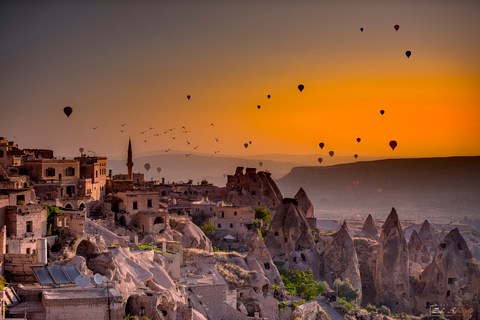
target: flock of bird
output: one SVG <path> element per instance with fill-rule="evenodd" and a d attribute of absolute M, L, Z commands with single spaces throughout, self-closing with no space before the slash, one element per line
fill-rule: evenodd
<path fill-rule="evenodd" d="M 176 128 L 170 128 L 165 131 L 161 132 L 157 132 L 152 135 L 154 137 L 158 137 L 164 135 L 172 134 L 171 139 L 174 140 L 178 137 L 173 135 Z M 72 114 L 73 110 L 70 106 L 66 106 L 63 111 L 68 118 Z M 151 133 L 155 128 L 149 126 L 148 130 L 141 131 L 140 134 L 145 135 Z M 181 131 L 176 131 L 182 134 L 187 134 L 191 132 L 190 130 L 187 130 L 185 126 L 181 126 Z M 394 150 L 398 144 L 394 139 L 389 142 L 389 146 Z M 121 124 L 122 129 L 120 129 L 120 133 L 127 133 L 126 127 L 128 123 L 123 123 L 125 124 Z M 304 84 L 299 84 L 297 87 L 301 94 L 305 88 Z M 252 143 L 252 141 L 248 141 L 243 144 L 244 148 L 248 148 Z M 326 146 L 324 142 L 320 142 L 319 145 L 320 149 L 322 149 Z M 406 51 L 405 54 L 409 59 L 411 55 L 411 51 Z M 150 168 L 150 164 L 146 163 L 144 168 L 148 171 Z M 332 157 L 335 155 L 334 151 L 329 151 L 328 154 Z M 395 31 L 398 31 L 400 27 L 398 24 L 394 26 Z M 323 158 L 319 157 L 317 161 L 321 164 L 323 162 Z M 385 114 L 385 110 L 380 110 L 380 114 L 383 116 Z M 188 146 L 192 145 L 191 144 L 190 140 L 185 140 Z M 193 151 L 200 147 L 197 144 L 194 148 L 192 144 Z M 193 154 L 190 153 L 185 153 L 185 156 L 189 157 Z M 356 140 L 359 144 L 361 142 L 361 138 L 356 138 Z M 216 154 L 220 152 L 220 150 L 214 150 L 213 153 Z M 262 105 L 256 105 L 257 109 L 260 110 Z M 191 100 L 191 95 L 187 95 L 187 100 Z M 359 154 L 354 154 L 354 158 L 357 159 Z M 268 93 L 267 97 L 269 100 L 272 96 Z M 100 127 L 98 126 L 92 128 L 94 131 Z M 158 166 L 157 170 L 159 173 L 162 169 Z M 210 123 L 210 127 L 214 127 L 214 123 Z M 215 137 L 215 142 L 219 142 L 219 139 Z M 83 153 L 83 148 L 79 148 L 80 152 Z M 172 149 L 166 149 L 165 152 L 167 153 Z M 143 142 L 148 142 L 149 140 L 145 138 Z M 360 31 L 363 32 L 365 28 L 360 28 Z M 261 166 L 264 164 L 260 161 L 259 165 Z"/>

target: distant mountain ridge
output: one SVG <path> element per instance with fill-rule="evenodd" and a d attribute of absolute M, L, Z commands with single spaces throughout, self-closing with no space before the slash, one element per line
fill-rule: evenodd
<path fill-rule="evenodd" d="M 446 219 L 452 219 L 459 217 L 480 215 L 480 156 L 470 157 L 421 158 L 409 159 L 391 159 L 359 162 L 329 166 L 303 167 L 295 167 L 285 176 L 275 181 L 286 196 L 293 196 L 301 186 L 305 190 L 314 205 L 316 214 L 323 211 L 328 212 L 337 212 L 345 216 L 369 213 L 379 213 L 386 214 L 392 206 L 398 209 L 403 215 L 412 218 L 429 215 Z"/>

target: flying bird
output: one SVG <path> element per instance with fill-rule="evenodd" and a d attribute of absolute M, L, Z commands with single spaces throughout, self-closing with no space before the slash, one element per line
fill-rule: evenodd
<path fill-rule="evenodd" d="M 128 124 L 126 123 L 125 123 L 121 125 L 122 127 Z"/>
<path fill-rule="evenodd" d="M 190 144 L 190 142 L 188 141 L 186 141 L 189 146 Z"/>
<path fill-rule="evenodd" d="M 214 151 L 215 154 L 221 152 L 219 151 Z"/>
<path fill-rule="evenodd" d="M 186 154 L 187 157 L 191 155 L 192 154 Z"/>
<path fill-rule="evenodd" d="M 216 138 L 215 139 L 217 143 L 218 141 L 220 140 Z"/>
<path fill-rule="evenodd" d="M 94 126 L 93 130 L 97 129 L 99 126 L 95 127 Z"/>
<path fill-rule="evenodd" d="M 194 148 L 195 150 L 200 146 L 198 145 L 195 147 Z"/>
<path fill-rule="evenodd" d="M 171 151 L 169 150 L 171 149 L 167 149 L 167 150 L 164 151 L 166 152 Z"/>
<path fill-rule="evenodd" d="M 148 131 L 144 131 L 140 132 L 140 134 L 143 134 L 147 132 Z"/>

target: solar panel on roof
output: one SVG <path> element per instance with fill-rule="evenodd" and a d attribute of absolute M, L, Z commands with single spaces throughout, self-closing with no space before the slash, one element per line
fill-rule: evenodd
<path fill-rule="evenodd" d="M 32 269 L 37 279 L 41 286 L 47 286 L 54 285 L 54 281 L 50 275 L 45 267 L 32 267 Z"/>
<path fill-rule="evenodd" d="M 64 266 L 62 267 L 65 272 L 72 283 L 74 283 L 76 278 L 77 277 L 81 274 L 80 273 L 76 267 L 77 266 Z"/>
<path fill-rule="evenodd" d="M 70 281 L 65 274 L 60 266 L 47 266 L 47 269 L 50 273 L 56 285 L 57 284 L 68 284 L 72 283 Z"/>

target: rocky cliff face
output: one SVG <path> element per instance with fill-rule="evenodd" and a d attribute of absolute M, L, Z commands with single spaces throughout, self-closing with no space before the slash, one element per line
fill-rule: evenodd
<path fill-rule="evenodd" d="M 294 197 L 298 202 L 298 206 L 300 210 L 302 210 L 306 217 L 307 218 L 313 218 L 314 216 L 314 208 L 312 203 L 303 188 L 300 188 L 296 195 Z"/>
<path fill-rule="evenodd" d="M 235 174 L 228 176 L 227 181 L 226 188 L 228 192 L 226 200 L 236 205 L 245 205 L 255 207 L 264 206 L 271 211 L 275 211 L 282 201 L 283 197 L 279 189 L 271 177 L 271 174 L 266 172 L 261 171 L 257 173 L 255 168 L 247 168 L 245 174 L 243 172 L 243 167 L 237 167 Z"/>
<path fill-rule="evenodd" d="M 339 231 L 335 233 L 333 242 L 325 248 L 321 255 L 321 268 L 320 272 L 322 277 L 326 280 L 328 284 L 332 287 L 334 280 L 337 278 L 344 280 L 348 278 L 353 287 L 362 290 L 362 286 L 357 255 L 353 240 L 349 234 L 346 222 L 344 222 Z"/>
<path fill-rule="evenodd" d="M 267 236 L 266 245 L 272 257 L 273 261 L 284 264 L 286 268 L 297 268 L 302 271 L 311 269 L 315 279 L 319 280 L 319 254 L 317 249 L 307 220 L 302 211 L 298 209 L 298 203 L 296 199 L 284 199 L 282 204 L 278 209 L 273 219 Z"/>
<path fill-rule="evenodd" d="M 410 262 L 415 262 L 423 268 L 428 264 L 429 264 L 432 258 L 427 248 L 417 232 L 414 230 L 410 238 L 408 245 L 408 256 Z"/>
<path fill-rule="evenodd" d="M 269 280 L 272 285 L 276 285 L 282 287 L 284 287 L 281 277 L 276 266 L 275 265 L 265 244 L 258 233 L 259 232 L 253 232 L 249 246 L 249 252 L 246 257 L 245 260 L 250 270 L 255 271 L 265 276 Z"/>
<path fill-rule="evenodd" d="M 383 225 L 379 242 L 376 266 L 375 285 L 377 293 L 376 300 L 379 304 L 390 305 L 393 313 L 406 312 L 411 313 L 413 309 L 414 305 L 412 298 L 412 292 L 410 287 L 408 269 L 408 256 L 407 245 L 399 219 L 396 211 L 393 207 L 391 212 Z"/>
<path fill-rule="evenodd" d="M 362 288 L 362 301 L 361 305 L 364 307 L 368 304 L 376 305 L 375 299 L 377 295 L 375 285 L 376 261 L 377 253 L 378 249 L 378 245 L 377 241 L 371 239 L 363 238 L 354 238 L 354 244 L 358 258 L 359 266 L 359 270 L 361 278 Z"/>
<path fill-rule="evenodd" d="M 372 216 L 369 214 L 363 226 L 362 231 L 363 236 L 367 238 L 378 240 L 379 236 L 378 237 L 378 232 L 374 221 Z"/>
<path fill-rule="evenodd" d="M 424 270 L 420 276 L 420 283 L 416 289 L 419 310 L 425 312 L 429 304 L 438 303 L 446 306 L 447 309 L 457 305 L 474 305 L 480 294 L 480 265 L 472 256 L 465 241 L 456 227 L 455 229 L 449 232 L 438 246 L 432 261 Z"/>
<path fill-rule="evenodd" d="M 419 232 L 419 236 L 422 240 L 427 248 L 429 252 L 432 256 L 434 255 L 438 245 L 439 241 L 433 229 L 430 224 L 427 220 L 425 220 Z"/>

